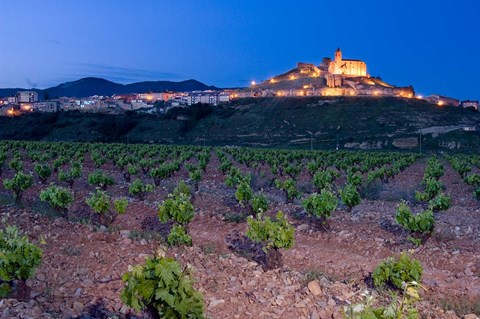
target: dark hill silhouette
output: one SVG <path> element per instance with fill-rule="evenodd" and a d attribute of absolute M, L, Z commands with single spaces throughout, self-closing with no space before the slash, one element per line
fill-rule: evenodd
<path fill-rule="evenodd" d="M 178 82 L 170 81 L 147 81 L 128 84 L 124 85 L 101 78 L 87 77 L 75 81 L 63 83 L 57 86 L 43 90 L 33 89 L 39 93 L 39 98 L 43 99 L 46 94 L 50 98 L 54 98 L 64 96 L 81 98 L 96 95 L 110 96 L 116 94 L 140 93 L 149 92 L 158 92 L 171 91 L 184 92 L 200 90 L 219 90 L 219 88 L 212 86 L 208 86 L 196 80 L 192 79 Z M 0 89 L 0 97 L 2 97 L 16 94 L 17 91 L 26 90 L 19 88 L 9 88 L 5 89 Z"/>

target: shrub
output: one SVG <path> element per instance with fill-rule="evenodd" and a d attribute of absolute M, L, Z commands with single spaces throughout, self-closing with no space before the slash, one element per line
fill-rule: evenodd
<path fill-rule="evenodd" d="M 114 201 L 113 206 L 113 211 L 111 208 L 112 204 L 110 198 L 106 192 L 98 190 L 92 194 L 86 201 L 89 207 L 99 216 L 100 224 L 108 226 L 114 222 L 116 218 L 117 214 L 124 214 L 128 205 L 128 201 L 125 199 L 118 199 Z"/>
<path fill-rule="evenodd" d="M 159 207 L 159 217 L 160 221 L 165 222 L 172 220 L 182 225 L 186 224 L 192 220 L 194 216 L 194 208 L 189 199 L 184 193 L 180 195 L 175 197 L 171 196 L 162 203 Z"/>
<path fill-rule="evenodd" d="M 138 163 L 142 170 L 143 174 L 147 174 L 149 171 L 153 163 L 151 160 L 146 159 L 142 158 Z"/>
<path fill-rule="evenodd" d="M 23 165 L 22 161 L 18 158 L 13 158 L 12 161 L 9 162 L 9 167 L 13 170 L 18 173 L 19 172 L 23 170 Z"/>
<path fill-rule="evenodd" d="M 231 168 L 232 164 L 232 163 L 227 160 L 223 161 L 222 161 L 219 167 L 220 168 L 218 169 L 224 173 Z"/>
<path fill-rule="evenodd" d="M 251 204 L 253 212 L 257 214 L 266 212 L 268 209 L 268 201 L 265 195 L 261 194 L 255 194 L 252 199 Z"/>
<path fill-rule="evenodd" d="M 51 206 L 58 210 L 62 211 L 64 217 L 68 217 L 68 208 L 72 203 L 74 199 L 73 195 L 68 189 L 61 187 L 56 186 L 52 185 L 45 189 L 41 191 L 40 196 L 41 201 L 47 202 Z"/>
<path fill-rule="evenodd" d="M 307 170 L 312 177 L 315 174 L 319 167 L 319 164 L 317 162 L 313 161 L 309 161 L 307 164 Z"/>
<path fill-rule="evenodd" d="M 65 157 L 61 156 L 57 158 L 52 162 L 52 165 L 55 173 L 56 172 L 57 172 L 59 168 L 63 165 L 68 162 L 68 159 Z"/>
<path fill-rule="evenodd" d="M 189 196 L 181 192 L 178 196 L 174 196 L 170 195 L 159 207 L 158 212 L 158 217 L 161 222 L 166 222 L 171 220 L 180 226 L 174 225 L 166 241 L 171 245 L 182 244 L 184 243 L 190 245 L 192 244 L 191 239 L 186 230 L 186 226 L 194 218 L 194 208 L 190 201 Z"/>
<path fill-rule="evenodd" d="M 123 172 L 125 168 L 126 165 L 127 167 L 128 162 L 127 158 L 123 157 L 118 158 L 115 162 L 115 165 L 119 167 L 120 171 Z"/>
<path fill-rule="evenodd" d="M 65 171 L 65 172 L 60 169 L 58 175 L 58 179 L 61 181 L 67 182 L 70 188 L 72 188 L 75 180 L 81 177 L 82 175 L 82 164 L 79 162 L 73 162 L 69 171 Z"/>
<path fill-rule="evenodd" d="M 325 224 L 328 217 L 330 217 L 332 212 L 336 209 L 338 204 L 338 200 L 336 196 L 330 191 L 326 190 L 322 190 L 320 194 L 314 193 L 304 200 L 302 204 L 305 209 L 310 216 L 314 216 L 320 220 L 322 224 Z"/>
<path fill-rule="evenodd" d="M 154 191 L 154 186 L 150 184 L 143 184 L 141 180 L 139 179 L 135 179 L 133 183 L 130 185 L 129 190 L 129 194 L 136 196 L 137 196 L 141 199 L 143 199 L 146 193 L 149 193 Z"/>
<path fill-rule="evenodd" d="M 300 193 L 297 189 L 296 184 L 294 180 L 288 177 L 285 181 L 275 180 L 275 186 L 279 189 L 284 191 L 287 199 L 287 202 L 291 202 L 293 199 L 297 198 L 300 194 Z"/>
<path fill-rule="evenodd" d="M 107 186 L 112 186 L 115 182 L 113 177 L 109 176 L 106 174 L 101 170 L 97 170 L 88 175 L 88 183 L 92 185 L 97 186 L 103 189 L 104 190 L 106 190 Z"/>
<path fill-rule="evenodd" d="M 428 160 L 424 175 L 425 180 L 426 179 L 431 178 L 437 179 L 444 175 L 444 169 L 442 165 L 440 163 L 437 158 L 433 157 Z"/>
<path fill-rule="evenodd" d="M 376 179 L 382 179 L 382 181 L 385 181 L 386 179 L 387 174 L 386 172 L 387 168 L 384 166 L 381 167 L 372 171 L 367 174 L 367 183 L 369 184 L 373 183 Z"/>
<path fill-rule="evenodd" d="M 373 273 L 373 282 L 376 287 L 384 287 L 388 284 L 398 289 L 403 289 L 404 283 L 413 282 L 421 283 L 423 269 L 421 264 L 418 260 L 411 259 L 407 254 L 403 253 L 397 258 L 390 257 L 380 263 L 375 269 Z"/>
<path fill-rule="evenodd" d="M 48 164 L 36 164 L 34 168 L 35 172 L 38 174 L 39 178 L 42 183 L 46 183 L 47 179 L 51 176 L 52 172 Z"/>
<path fill-rule="evenodd" d="M 6 226 L 5 230 L 0 230 L 0 298 L 6 297 L 10 292 L 14 280 L 18 280 L 24 285 L 26 280 L 34 275 L 36 267 L 41 263 L 42 253 L 42 249 L 29 242 L 28 236 L 20 236 L 19 233 L 18 228 L 14 226 Z"/>
<path fill-rule="evenodd" d="M 463 179 L 467 173 L 471 171 L 471 165 L 466 162 L 462 160 L 460 160 L 456 158 L 452 158 L 450 161 L 451 164 L 454 169 L 460 174 Z"/>
<path fill-rule="evenodd" d="M 179 195 L 183 194 L 188 197 L 191 195 L 191 191 L 187 184 L 182 180 L 180 180 L 177 185 L 173 191 L 173 195 L 176 197 L 181 196 Z"/>
<path fill-rule="evenodd" d="M 426 234 L 430 234 L 433 230 L 434 226 L 434 219 L 432 210 L 427 210 L 421 213 L 414 215 L 411 210 L 406 203 L 402 202 L 397 209 L 396 220 L 400 225 L 409 231 L 418 235 Z"/>
<path fill-rule="evenodd" d="M 92 151 L 91 156 L 91 158 L 97 168 L 101 167 L 101 166 L 107 162 L 107 160 L 103 155 L 96 151 Z"/>
<path fill-rule="evenodd" d="M 429 209 L 434 211 L 438 211 L 445 210 L 449 208 L 451 204 L 451 198 L 447 195 L 446 195 L 442 193 L 436 196 L 436 197 L 429 201 Z"/>
<path fill-rule="evenodd" d="M 351 211 L 351 208 L 361 203 L 361 198 L 359 193 L 356 187 L 352 184 L 347 183 L 343 189 L 340 192 L 341 199 L 344 204 L 348 206 Z"/>
<path fill-rule="evenodd" d="M 255 242 L 261 242 L 263 245 L 263 250 L 266 254 L 266 265 L 267 269 L 273 269 L 284 266 L 279 249 L 288 249 L 292 247 L 294 243 L 295 228 L 289 224 L 281 211 L 279 211 L 276 216 L 275 222 L 268 217 L 262 218 L 261 215 L 257 216 L 257 220 L 251 217 L 247 219 L 248 228 L 246 234 L 248 238 Z"/>
<path fill-rule="evenodd" d="M 293 178 L 295 178 L 301 171 L 302 167 L 298 165 L 287 165 L 284 170 L 286 174 L 287 174 Z"/>
<path fill-rule="evenodd" d="M 133 165 L 128 165 L 127 169 L 126 170 L 123 175 L 124 175 L 124 177 L 127 182 L 130 182 L 132 174 L 133 175 L 139 174 L 138 173 L 138 167 Z"/>
<path fill-rule="evenodd" d="M 239 203 L 243 205 L 245 202 L 249 202 L 252 198 L 253 196 L 253 192 L 250 186 L 247 182 L 243 181 L 242 181 L 237 185 L 237 189 L 235 193 L 235 196 Z"/>
<path fill-rule="evenodd" d="M 417 191 L 415 195 L 415 199 L 418 201 L 428 201 L 432 199 L 442 190 L 443 186 L 443 185 L 440 181 L 435 179 L 436 178 L 428 178 L 424 180 L 425 188 L 425 189 L 423 193 L 421 193 Z"/>
<path fill-rule="evenodd" d="M 22 196 L 24 191 L 31 187 L 33 183 L 32 176 L 31 176 L 20 171 L 16 173 L 12 179 L 5 179 L 3 182 L 5 189 L 10 190 L 14 192 L 16 203 L 20 203 Z"/>
<path fill-rule="evenodd" d="M 151 170 L 150 174 L 154 180 L 154 184 L 159 187 L 161 179 L 165 179 L 173 175 L 175 171 L 179 170 L 179 164 L 175 162 L 170 162 L 172 163 L 165 163 Z"/>
<path fill-rule="evenodd" d="M 474 196 L 475 198 L 480 200 L 480 187 L 478 187 L 474 192 Z"/>
<path fill-rule="evenodd" d="M 314 174 L 312 181 L 315 187 L 320 191 L 325 188 L 329 187 L 333 182 L 337 174 L 336 172 L 330 169 L 328 169 L 324 171 L 319 171 Z"/>
<path fill-rule="evenodd" d="M 125 213 L 128 206 L 128 200 L 125 198 L 121 198 L 114 200 L 114 211 L 118 213 L 119 214 L 123 214 Z"/>
<path fill-rule="evenodd" d="M 182 270 L 178 262 L 171 258 L 157 257 L 152 259 L 147 258 L 144 265 L 138 265 L 130 268 L 128 272 L 123 275 L 122 279 L 125 283 L 125 287 L 121 294 L 121 298 L 124 303 L 138 311 L 143 309 L 150 313 L 152 318 L 164 318 L 181 319 L 185 318 L 198 319 L 204 318 L 203 313 L 203 296 L 192 287 L 192 280 L 189 274 Z"/>
<path fill-rule="evenodd" d="M 189 171 L 189 178 L 194 181 L 197 182 L 199 182 L 201 180 L 202 176 L 202 170 L 199 168 Z"/>
<path fill-rule="evenodd" d="M 475 187 L 480 186 L 480 174 L 472 174 L 465 177 L 465 181 L 467 184 Z"/>
<path fill-rule="evenodd" d="M 239 169 L 235 167 L 231 167 L 228 174 L 226 176 L 225 182 L 227 186 L 231 187 L 235 187 L 236 186 L 241 182 L 243 181 L 249 184 L 250 184 L 251 180 L 251 176 L 249 175 L 243 175 Z"/>
<path fill-rule="evenodd" d="M 178 246 L 182 245 L 191 246 L 192 244 L 192 237 L 187 234 L 185 229 L 183 226 L 179 225 L 174 225 L 171 230 L 167 238 L 167 243 L 171 246 Z"/>
<path fill-rule="evenodd" d="M 350 184 L 351 184 L 357 187 L 361 185 L 362 183 L 363 178 L 361 174 L 358 172 L 354 173 L 350 171 L 347 175 L 347 183 Z"/>

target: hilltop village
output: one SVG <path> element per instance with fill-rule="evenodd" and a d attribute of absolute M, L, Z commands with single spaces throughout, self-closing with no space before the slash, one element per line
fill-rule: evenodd
<path fill-rule="evenodd" d="M 413 87 L 399 87 L 386 83 L 379 78 L 370 76 L 367 71 L 367 62 L 355 59 L 345 59 L 340 48 L 335 51 L 333 59 L 326 57 L 317 67 L 315 64 L 298 62 L 297 67 L 285 73 L 259 83 L 253 81 L 248 88 L 237 89 L 182 92 L 146 92 L 127 94 L 115 94 L 111 96 L 100 96 L 96 95 L 82 98 L 66 97 L 51 99 L 41 99 L 36 91 L 19 91 L 16 95 L 0 98 L 0 116 L 17 116 L 28 113 L 37 112 L 79 111 L 96 113 L 119 114 L 129 111 L 136 111 L 148 113 L 167 112 L 170 108 L 179 107 L 185 107 L 199 103 L 213 105 L 225 104 L 234 99 L 264 97 L 293 97 L 316 96 L 322 97 L 363 96 L 389 96 L 408 99 L 414 98 L 423 100 L 440 106 L 447 105 L 472 108 L 479 111 L 479 101 L 461 101 L 454 98 L 437 95 L 432 95 L 427 97 L 417 96 Z"/>

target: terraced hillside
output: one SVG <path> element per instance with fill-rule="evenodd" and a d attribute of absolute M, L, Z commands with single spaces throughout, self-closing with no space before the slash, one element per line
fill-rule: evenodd
<path fill-rule="evenodd" d="M 117 116 L 109 115 L 70 113 L 48 114 L 35 114 L 18 118 L 0 118 L 0 139 L 12 139 L 62 141 L 86 141 L 175 144 L 222 146 L 228 145 L 308 149 L 312 147 L 316 149 L 402 149 L 419 150 L 419 135 L 422 135 L 422 148 L 430 150 L 451 150 L 474 151 L 480 147 L 480 132 L 465 132 L 464 127 L 478 127 L 480 120 L 480 112 L 447 106 L 440 107 L 417 100 L 386 98 L 347 98 L 335 99 L 313 98 L 261 98 L 255 99 L 240 99 L 220 107 L 196 106 L 185 109 L 172 111 L 167 115 L 144 115 L 132 113 Z"/>

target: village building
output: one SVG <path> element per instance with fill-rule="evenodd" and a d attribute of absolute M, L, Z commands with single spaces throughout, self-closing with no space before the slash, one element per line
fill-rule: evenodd
<path fill-rule="evenodd" d="M 33 105 L 33 109 L 34 111 L 43 112 L 58 112 L 59 110 L 59 102 L 54 100 L 48 100 L 50 101 L 38 102 L 34 103 Z"/>
<path fill-rule="evenodd" d="M 459 105 L 460 107 L 460 100 L 453 98 L 435 94 L 433 95 L 429 95 L 431 96 L 425 98 L 425 100 L 431 103 L 436 104 L 439 106 L 449 105 L 458 107 Z"/>
<path fill-rule="evenodd" d="M 37 102 L 39 101 L 38 94 L 37 92 L 33 91 L 18 91 L 16 97 L 18 103 L 32 103 Z"/>
<path fill-rule="evenodd" d="M 474 108 L 475 110 L 479 110 L 479 101 L 466 100 L 461 102 L 461 106 L 464 108 Z"/>

